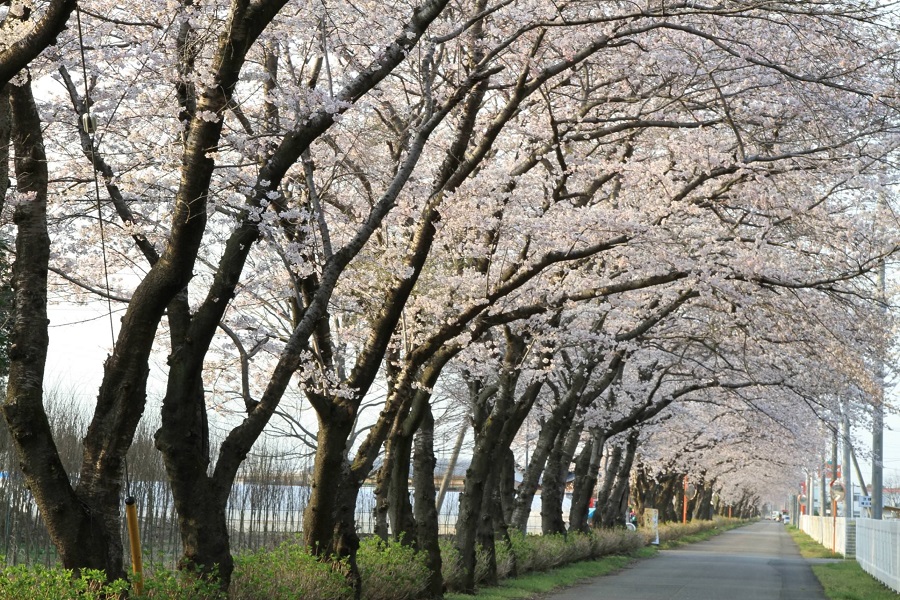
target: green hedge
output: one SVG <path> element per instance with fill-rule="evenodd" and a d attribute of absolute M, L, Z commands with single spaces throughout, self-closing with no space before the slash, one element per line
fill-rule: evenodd
<path fill-rule="evenodd" d="M 352 600 L 353 594 L 346 579 L 347 563 L 322 562 L 310 555 L 299 540 L 284 542 L 274 549 L 237 555 L 228 600 Z M 615 554 L 629 554 L 648 543 L 647 531 L 629 532 L 625 528 L 564 535 L 527 535 L 512 532 L 509 545 L 498 541 L 496 561 L 500 580 L 508 577 L 515 566 L 517 574 L 554 569 L 569 564 Z M 398 542 L 385 542 L 373 537 L 362 541 L 357 557 L 364 600 L 415 600 L 422 595 L 428 573 L 424 555 Z M 69 571 L 58 568 L 13 566 L 0 568 L 0 600 L 113 600 L 131 585 L 125 581 L 106 582 L 102 572 L 85 570 L 78 579 Z M 158 569 L 147 574 L 143 596 L 131 598 L 169 600 L 224 600 L 214 581 L 189 573 Z M 660 525 L 660 541 L 664 542 L 711 529 L 728 529 L 740 523 L 736 518 L 711 521 Z M 442 574 L 448 591 L 460 590 L 461 575 L 458 563 L 458 553 L 450 540 L 442 540 L 441 545 L 443 564 Z M 480 549 L 477 556 L 476 585 L 486 578 L 486 554 Z"/>

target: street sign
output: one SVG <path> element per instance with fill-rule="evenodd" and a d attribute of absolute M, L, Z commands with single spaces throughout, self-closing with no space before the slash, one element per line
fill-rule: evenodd
<path fill-rule="evenodd" d="M 863 508 L 871 508 L 872 506 L 872 497 L 870 496 L 864 496 L 860 497 L 860 506 Z"/>
<path fill-rule="evenodd" d="M 831 461 L 832 460 L 827 460 L 824 466 L 824 475 L 826 480 L 833 480 L 840 479 L 842 475 L 841 470 L 841 465 L 839 464 L 837 465 L 836 474 Z"/>

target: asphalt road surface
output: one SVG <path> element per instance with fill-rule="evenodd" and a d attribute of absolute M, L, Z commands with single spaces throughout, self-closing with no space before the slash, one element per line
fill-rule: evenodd
<path fill-rule="evenodd" d="M 663 551 L 655 558 L 640 561 L 616 574 L 599 578 L 548 596 L 546 600 L 826 600 L 823 590 L 806 559 L 802 558 L 782 523 L 763 521 L 724 533 L 707 541 Z"/>

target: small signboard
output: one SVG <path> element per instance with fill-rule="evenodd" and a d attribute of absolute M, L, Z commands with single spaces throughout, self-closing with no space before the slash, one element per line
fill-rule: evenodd
<path fill-rule="evenodd" d="M 863 508 L 871 508 L 872 506 L 872 500 L 871 496 L 861 496 L 860 499 L 860 506 Z"/>
<path fill-rule="evenodd" d="M 645 527 L 650 529 L 655 539 L 649 543 L 659 546 L 659 511 L 656 509 L 644 508 L 644 523 Z"/>

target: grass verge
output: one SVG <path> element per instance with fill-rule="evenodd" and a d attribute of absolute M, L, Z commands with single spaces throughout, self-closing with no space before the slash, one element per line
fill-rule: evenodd
<path fill-rule="evenodd" d="M 618 571 L 636 560 L 655 556 L 658 551 L 655 547 L 644 547 L 627 556 L 618 555 L 608 556 L 597 560 L 574 563 L 551 571 L 530 573 L 520 577 L 507 579 L 497 586 L 479 589 L 475 596 L 452 593 L 444 595 L 445 600 L 510 600 L 528 599 L 558 589 L 576 584 L 584 580 L 609 574 Z"/>
<path fill-rule="evenodd" d="M 831 600 L 897 600 L 897 594 L 879 582 L 864 571 L 855 560 L 846 560 L 840 562 L 812 565 L 812 570 L 822 585 L 826 596 Z M 835 554 L 829 549 L 819 544 L 809 536 L 792 525 L 788 530 L 800 550 L 801 555 L 807 558 L 844 558 L 839 554 Z"/>
<path fill-rule="evenodd" d="M 795 526 L 789 526 L 788 531 L 804 558 L 843 558 L 842 554 L 833 552 L 828 548 L 822 545 Z"/>
<path fill-rule="evenodd" d="M 849 560 L 838 563 L 813 565 L 812 569 L 824 588 L 826 596 L 831 600 L 897 600 L 897 593 L 883 585 L 861 569 L 858 563 L 854 560 Z"/>

